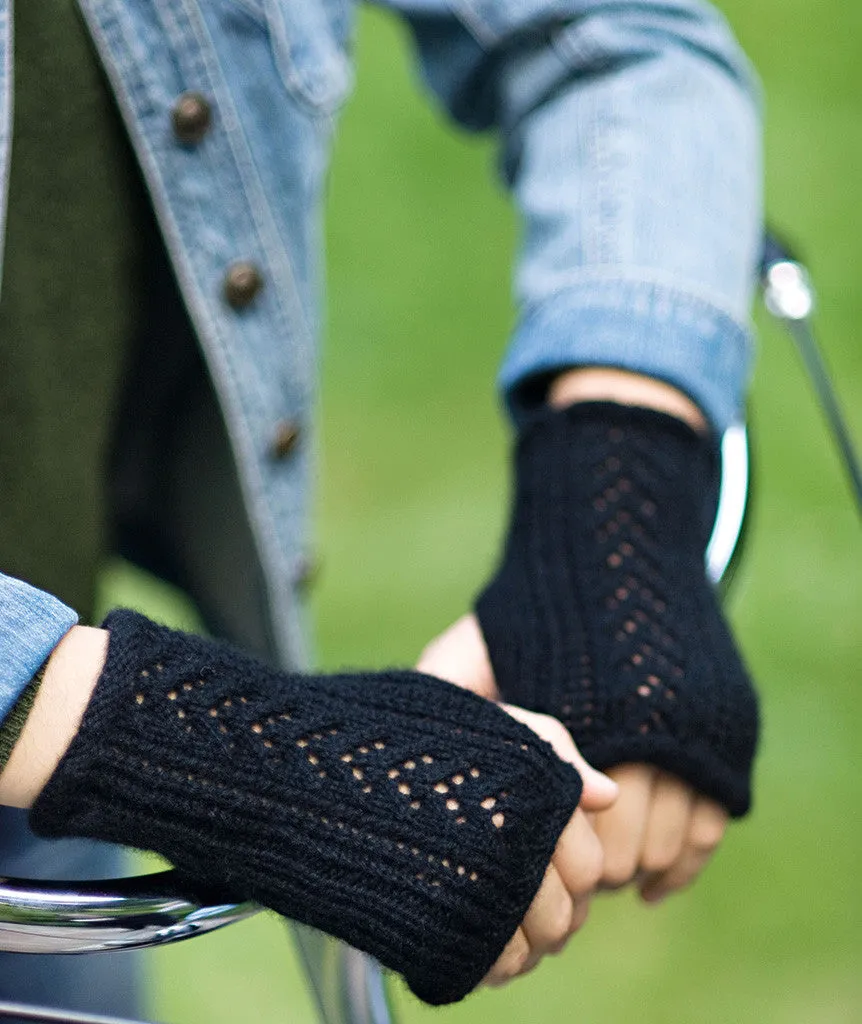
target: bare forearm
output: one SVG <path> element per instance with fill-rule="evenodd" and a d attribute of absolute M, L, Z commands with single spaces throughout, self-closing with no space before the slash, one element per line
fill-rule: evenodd
<path fill-rule="evenodd" d="M 36 701 L 8 763 L 0 778 L 0 804 L 28 809 L 41 791 L 76 733 L 104 663 L 108 636 L 106 630 L 75 626 L 65 635 L 50 657 Z"/>

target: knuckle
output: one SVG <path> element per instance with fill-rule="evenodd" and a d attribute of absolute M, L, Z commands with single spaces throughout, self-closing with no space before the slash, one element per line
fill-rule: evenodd
<path fill-rule="evenodd" d="M 497 962 L 495 972 L 505 980 L 509 980 L 520 974 L 527 964 L 531 953 L 529 944 L 524 936 L 518 933 L 510 942 Z"/>
<path fill-rule="evenodd" d="M 547 931 L 546 946 L 552 952 L 557 952 L 564 947 L 569 937 L 574 908 L 572 903 L 561 904 L 550 923 Z"/>
<path fill-rule="evenodd" d="M 678 852 L 676 846 L 665 845 L 652 848 L 645 850 L 641 859 L 641 867 L 648 874 L 662 873 L 671 867 L 677 858 Z"/>
<path fill-rule="evenodd" d="M 507 979 L 514 978 L 525 971 L 529 962 L 529 949 L 525 946 L 512 953 L 507 959 L 504 968 Z"/>
<path fill-rule="evenodd" d="M 604 853 L 598 839 L 594 837 L 588 860 L 584 874 L 587 889 L 591 891 L 598 885 L 602 877 L 604 868 Z"/>
<path fill-rule="evenodd" d="M 719 845 L 723 838 L 725 829 L 725 823 L 708 819 L 695 822 L 692 826 L 689 838 L 690 845 L 699 853 L 708 853 L 712 851 Z"/>
<path fill-rule="evenodd" d="M 605 855 L 601 879 L 604 885 L 612 889 L 621 888 L 629 883 L 635 875 L 636 867 L 636 860 L 635 856 L 626 852 L 619 852 Z"/>
<path fill-rule="evenodd" d="M 570 935 L 576 934 L 584 925 L 588 919 L 591 902 L 588 898 L 578 902 L 575 907 L 572 916 L 570 924 Z"/>
<path fill-rule="evenodd" d="M 590 839 L 585 838 L 579 851 L 578 862 L 571 881 L 571 890 L 576 896 L 593 891 L 602 879 L 605 865 L 603 852 L 599 841 L 594 834 L 590 834 Z"/>
<path fill-rule="evenodd" d="M 518 976 L 523 976 L 530 973 L 541 962 L 542 954 L 535 953 L 526 959 L 521 968 L 518 972 Z"/>

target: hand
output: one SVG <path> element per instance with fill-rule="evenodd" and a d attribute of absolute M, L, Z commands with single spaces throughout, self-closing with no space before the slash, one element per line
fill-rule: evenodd
<path fill-rule="evenodd" d="M 617 787 L 609 778 L 591 767 L 580 754 L 564 727 L 553 718 L 502 703 L 504 710 L 530 728 L 551 745 L 560 758 L 573 764 L 581 775 L 583 788 L 580 805 L 561 835 L 542 883 L 521 925 L 483 982 L 492 986 L 501 985 L 533 969 L 545 955 L 559 953 L 587 920 L 590 904 L 602 876 L 602 848 L 591 826 L 588 815 L 608 809 L 617 797 Z"/>
<path fill-rule="evenodd" d="M 721 842 L 727 823 L 727 813 L 720 805 L 703 796 L 681 780 L 648 764 L 632 764 L 610 769 L 608 774 L 619 784 L 619 795 L 610 808 L 590 810 L 589 819 L 595 836 L 601 841 L 603 856 L 599 888 L 615 890 L 634 881 L 645 901 L 655 902 L 693 882 Z M 482 634 L 474 614 L 462 617 L 427 646 L 419 659 L 418 669 L 445 679 L 492 700 L 500 699 Z"/>
<path fill-rule="evenodd" d="M 45 837 L 77 836 L 115 841 L 161 854 L 189 877 L 332 933 L 400 972 L 418 997 L 436 1005 L 461 999 L 489 973 L 515 931 L 547 916 L 531 909 L 532 899 L 580 802 L 584 782 L 530 728 L 495 704 L 439 679 L 401 670 L 326 676 L 281 672 L 224 643 L 168 629 L 130 611 L 116 611 L 107 618 L 108 654 L 73 740 L 30 811 L 30 827 Z M 595 886 L 597 841 L 588 879 L 569 879 L 567 842 L 556 857 L 564 894 Z M 560 917 L 551 875 L 542 896 Z M 574 912 L 571 906 L 559 934 L 567 932 Z M 530 945 L 557 940 L 543 932 Z"/>
<path fill-rule="evenodd" d="M 692 883 L 707 864 L 723 838 L 728 820 L 727 812 L 719 804 L 699 794 L 677 777 L 647 764 L 627 764 L 609 770 L 608 774 L 620 785 L 620 796 L 612 807 L 595 815 L 592 820 L 593 828 L 602 845 L 604 857 L 600 888 L 614 890 L 634 882 L 645 902 L 655 903 Z"/>
<path fill-rule="evenodd" d="M 521 924 L 485 980 L 488 985 L 501 985 L 533 969 L 545 955 L 559 953 L 586 921 L 591 901 L 602 877 L 602 848 L 587 816 L 608 810 L 617 798 L 617 786 L 606 776 L 592 768 L 581 755 L 565 728 L 556 719 L 502 703 L 504 710 L 530 728 L 551 745 L 560 758 L 573 764 L 581 775 L 583 788 L 580 805 L 561 835 L 551 862 L 539 890 Z M 427 651 L 418 668 L 439 676 L 439 668 L 432 670 L 433 656 L 426 662 Z M 449 681 L 465 685 L 460 677 Z M 473 666 L 481 671 L 481 662 Z"/>

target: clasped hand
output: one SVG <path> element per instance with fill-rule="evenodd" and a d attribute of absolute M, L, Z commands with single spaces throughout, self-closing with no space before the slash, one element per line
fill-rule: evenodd
<path fill-rule="evenodd" d="M 635 885 L 644 901 L 654 903 L 692 883 L 701 872 L 723 838 L 728 818 L 726 810 L 675 776 L 643 763 L 620 765 L 603 774 L 586 763 L 566 729 L 556 719 L 504 704 L 504 708 L 550 743 L 559 757 L 576 765 L 584 784 L 580 806 L 563 832 L 539 890 L 525 919 L 484 981 L 496 986 L 532 969 L 545 955 L 559 952 L 586 921 L 592 899 L 597 892 Z M 500 700 L 485 644 L 475 616 L 467 614 L 437 638 L 422 653 L 417 668 L 492 700 Z"/>

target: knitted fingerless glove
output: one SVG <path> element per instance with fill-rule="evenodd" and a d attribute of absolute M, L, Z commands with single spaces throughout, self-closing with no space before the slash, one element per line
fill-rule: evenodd
<path fill-rule="evenodd" d="M 40 835 L 90 837 L 157 851 L 190 877 L 336 935 L 402 973 L 417 996 L 435 1005 L 460 999 L 481 981 L 517 928 L 537 890 L 560 833 L 577 806 L 582 785 L 575 769 L 559 760 L 546 743 L 493 704 L 435 678 L 404 670 L 364 675 L 309 676 L 281 673 L 224 644 L 168 630 L 132 612 L 118 611 L 103 623 L 110 633 L 107 661 L 78 733 L 31 811 L 31 824 Z"/>
<path fill-rule="evenodd" d="M 716 507 L 718 459 L 714 445 L 675 418 L 649 410 L 595 402 L 542 413 L 524 431 L 516 448 L 514 509 L 503 559 L 496 576 L 478 598 L 476 610 L 499 688 L 507 701 L 560 718 L 587 759 L 600 770 L 624 762 L 650 762 L 679 776 L 739 817 L 749 809 L 751 768 L 758 734 L 757 699 L 705 573 L 704 556 Z"/>

